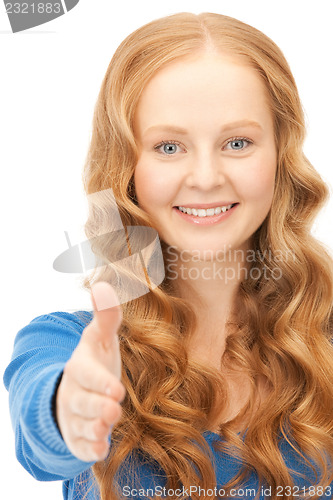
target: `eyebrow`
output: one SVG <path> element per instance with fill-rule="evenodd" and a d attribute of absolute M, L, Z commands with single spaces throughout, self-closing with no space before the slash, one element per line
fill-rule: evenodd
<path fill-rule="evenodd" d="M 263 130 L 262 126 L 258 122 L 250 120 L 244 120 L 232 122 L 222 126 L 219 133 L 229 132 L 227 131 L 243 127 L 253 127 L 258 129 Z M 144 131 L 143 136 L 149 132 L 158 131 L 170 132 L 176 133 L 182 135 L 188 135 L 188 130 L 175 126 L 166 124 L 164 125 L 157 125 L 150 127 Z"/>

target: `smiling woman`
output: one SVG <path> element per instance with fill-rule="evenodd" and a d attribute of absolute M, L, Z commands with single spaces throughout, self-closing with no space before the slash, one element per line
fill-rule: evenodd
<path fill-rule="evenodd" d="M 195 14 L 183 13 L 152 21 L 127 37 L 115 52 L 104 79 L 96 105 L 90 149 L 84 171 L 84 183 L 87 196 L 112 188 L 124 226 L 148 226 L 158 231 L 163 252 L 165 279 L 155 288 L 148 278 L 149 292 L 120 306 L 117 297 L 108 282 L 117 236 L 94 240 L 94 252 L 111 265 L 97 268 L 83 283 L 92 292 L 93 312 L 53 313 L 37 318 L 19 332 L 12 361 L 5 372 L 5 382 L 10 391 L 19 460 L 39 480 L 63 479 L 65 499 L 114 500 L 126 497 L 185 499 L 245 498 L 332 498 L 333 492 L 333 312 L 333 273 L 331 256 L 311 234 L 312 223 L 329 196 L 327 186 L 303 154 L 304 117 L 294 78 L 280 49 L 265 34 L 233 18 L 211 13 Z M 86 225 L 87 238 L 92 239 L 110 225 L 111 207 L 101 199 L 91 210 Z M 129 236 L 125 245 L 132 254 Z"/>

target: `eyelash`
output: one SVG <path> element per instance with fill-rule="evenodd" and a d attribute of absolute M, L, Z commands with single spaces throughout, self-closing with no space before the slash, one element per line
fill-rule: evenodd
<path fill-rule="evenodd" d="M 232 142 L 235 141 L 244 141 L 250 143 L 248 144 L 253 144 L 253 140 L 252 142 L 249 138 L 245 137 L 234 137 L 228 140 L 226 145 L 227 145 Z"/>
<path fill-rule="evenodd" d="M 167 140 L 169 141 L 162 141 L 154 147 L 154 149 L 157 153 L 162 154 L 166 156 L 174 156 L 172 155 L 167 155 L 167 154 L 160 151 L 158 150 L 163 146 L 169 144 L 178 145 L 176 146 L 181 146 L 181 143 L 177 141 L 171 140 Z M 253 144 L 253 141 L 246 137 L 240 137 L 236 136 L 236 137 L 231 138 L 227 141 L 226 145 L 234 141 L 245 141 L 249 143 L 249 144 Z"/>
<path fill-rule="evenodd" d="M 157 153 L 161 154 L 165 154 L 167 157 L 168 155 L 164 153 L 158 150 L 163 146 L 166 145 L 171 144 L 179 146 L 182 144 L 177 141 L 171 140 L 167 140 L 169 141 L 162 141 L 154 147 L 154 149 Z M 171 155 L 169 155 L 169 156 L 173 156 Z"/>

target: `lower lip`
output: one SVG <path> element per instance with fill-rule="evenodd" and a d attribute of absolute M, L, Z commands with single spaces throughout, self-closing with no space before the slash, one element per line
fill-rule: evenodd
<path fill-rule="evenodd" d="M 175 207 L 173 207 L 173 211 L 174 209 L 178 214 L 181 217 L 187 222 L 199 225 L 210 225 L 219 223 L 221 221 L 228 219 L 238 206 L 238 204 L 237 204 L 232 207 L 232 208 L 225 212 L 224 213 L 222 212 L 219 214 L 212 216 L 201 217 L 197 216 L 190 215 L 182 212 Z"/>

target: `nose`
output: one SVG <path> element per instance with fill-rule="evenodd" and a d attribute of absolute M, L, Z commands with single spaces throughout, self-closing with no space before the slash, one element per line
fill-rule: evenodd
<path fill-rule="evenodd" d="M 196 188 L 209 191 L 217 187 L 220 187 L 224 185 L 226 181 L 221 158 L 217 158 L 213 153 L 206 150 L 199 152 L 191 158 L 189 169 L 186 181 L 188 187 L 192 188 Z"/>

